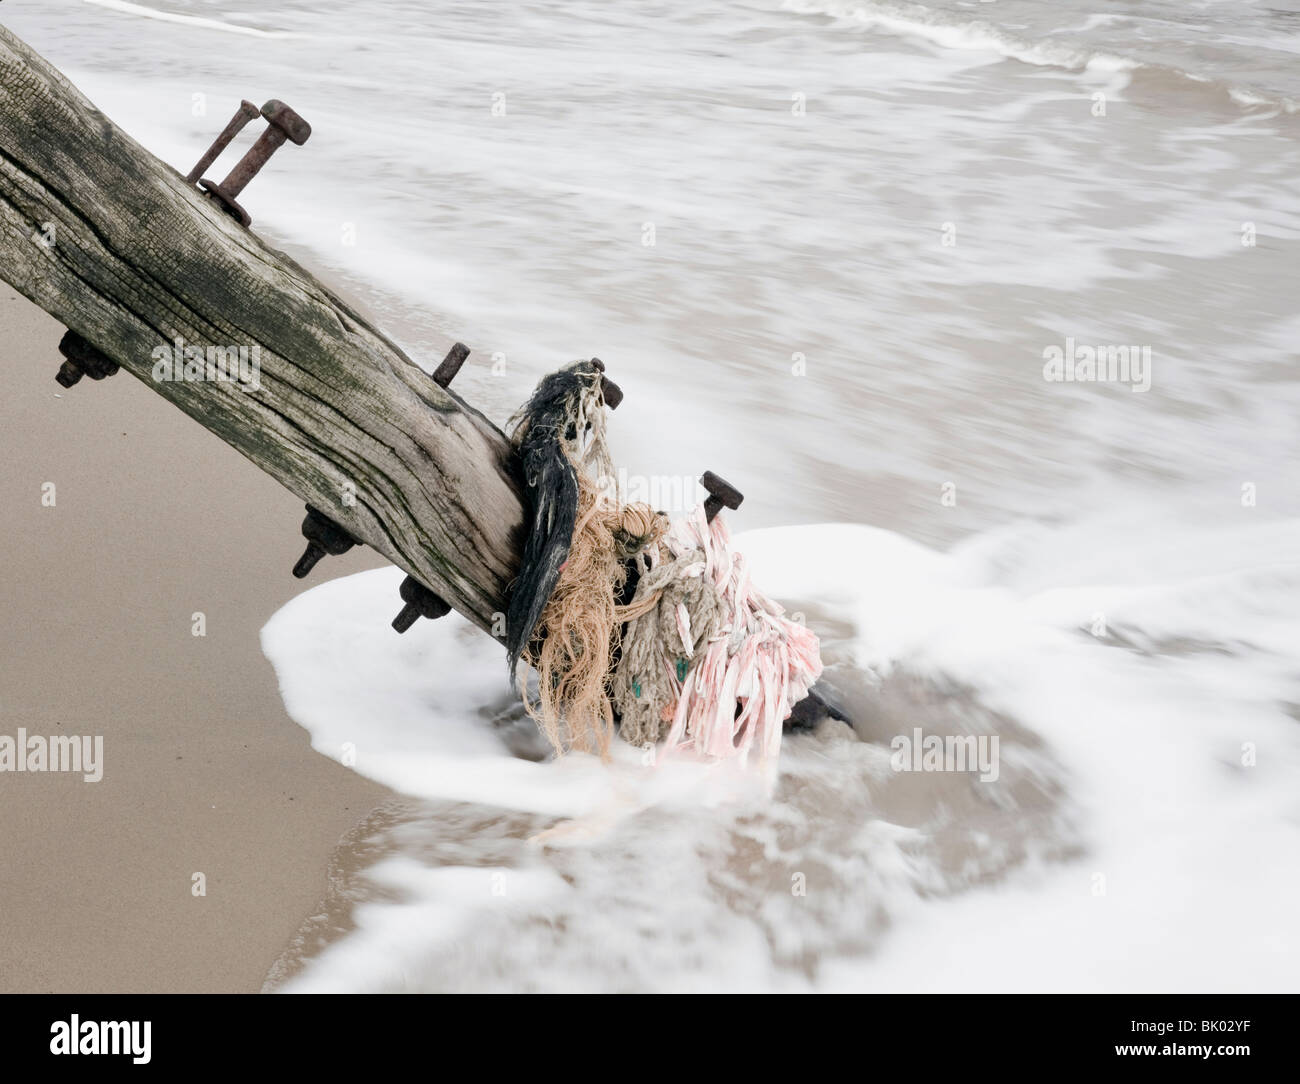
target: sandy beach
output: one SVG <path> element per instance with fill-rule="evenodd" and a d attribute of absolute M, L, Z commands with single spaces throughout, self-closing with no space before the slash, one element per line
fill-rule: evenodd
<path fill-rule="evenodd" d="M 0 946 L 0 990 L 8 992 L 257 991 L 281 949 L 324 894 L 327 857 L 340 836 L 390 793 L 311 750 L 307 735 L 285 715 L 272 669 L 259 650 L 258 630 L 275 610 L 305 587 L 289 573 L 301 549 L 302 504 L 243 458 L 125 373 L 65 390 L 54 382 L 62 327 L 6 286 L 0 289 L 0 336 L 6 361 L 0 407 L 0 492 L 6 512 L 0 551 L 0 632 L 5 648 L 0 674 L 0 735 L 102 735 L 103 778 L 93 783 L 68 773 L 5 773 L 0 779 L 0 906 L 8 931 Z M 362 550 L 318 565 L 308 585 L 383 563 Z M 206 636 L 192 635 L 195 613 L 205 615 Z M 46 482 L 55 483 L 53 507 L 41 503 Z M 205 875 L 206 895 L 193 895 L 195 873 Z"/>

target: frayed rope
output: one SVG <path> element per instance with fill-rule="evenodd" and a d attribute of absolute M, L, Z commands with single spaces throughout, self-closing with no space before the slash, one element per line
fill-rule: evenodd
<path fill-rule="evenodd" d="M 733 552 L 721 515 L 708 524 L 702 505 L 670 528 L 666 517 L 643 504 L 620 505 L 600 489 L 615 475 L 606 443 L 599 368 L 580 361 L 545 378 L 515 418 L 512 438 L 521 453 L 532 502 L 531 528 L 507 612 L 507 647 L 525 706 L 559 754 L 570 749 L 607 754 L 616 724 L 623 739 L 640 746 L 667 738 L 666 750 L 711 758 L 741 757 L 757 748 L 761 763 L 774 770 L 784 722 L 822 672 L 817 637 L 753 587 L 743 555 Z M 537 701 L 529 697 L 521 661 L 538 671 Z M 617 605 L 629 575 L 638 576 L 630 602 Z"/>
<path fill-rule="evenodd" d="M 622 736 L 635 743 L 655 742 L 667 734 L 666 750 L 720 759 L 737 755 L 744 759 L 756 748 L 760 763 L 774 769 L 785 721 L 822 673 L 818 638 L 803 625 L 784 617 L 785 610 L 754 587 L 743 555 L 732 550 L 726 523 L 720 514 L 709 524 L 702 504 L 675 524 L 649 562 L 626 613 L 630 618 L 614 683 L 615 703 L 623 718 Z"/>
<path fill-rule="evenodd" d="M 595 479 L 612 479 L 614 470 L 605 440 L 601 372 L 590 362 L 578 362 L 545 378 L 516 417 L 512 438 L 520 451 L 533 504 L 532 526 L 507 612 L 507 640 L 511 672 L 517 679 L 524 705 L 559 754 L 571 749 L 607 755 L 616 726 L 608 686 L 618 630 L 614 604 L 627 576 L 627 560 L 658 539 L 663 532 L 655 513 L 646 505 L 619 506 L 603 497 Z M 536 701 L 527 694 L 527 671 L 519 669 L 520 660 L 539 673 Z"/>
<path fill-rule="evenodd" d="M 595 463 L 596 470 L 612 469 L 603 437 L 604 417 L 599 370 L 590 362 L 577 362 L 545 377 L 511 420 L 513 442 L 519 451 L 532 504 L 532 517 L 518 576 L 510 596 L 507 613 L 507 643 L 510 670 L 513 675 L 554 590 L 571 543 L 579 508 L 579 472 L 586 472 L 588 456 L 607 460 Z M 593 428 L 597 439 L 588 440 Z"/>

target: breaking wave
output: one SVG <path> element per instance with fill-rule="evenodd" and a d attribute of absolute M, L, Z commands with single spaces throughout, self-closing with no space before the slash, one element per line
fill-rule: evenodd
<path fill-rule="evenodd" d="M 960 20 L 919 4 L 865 0 L 783 0 L 783 9 L 797 14 L 826 16 L 853 22 L 866 29 L 924 42 L 944 49 L 986 52 L 1030 65 L 1099 74 L 1148 72 L 1158 77 L 1171 77 L 1212 87 L 1239 106 L 1276 108 L 1292 114 L 1300 110 L 1300 101 L 1160 63 L 1109 51 L 1020 36 L 984 20 Z M 1112 16 L 1095 16 L 1084 27 L 1093 28 Z"/>

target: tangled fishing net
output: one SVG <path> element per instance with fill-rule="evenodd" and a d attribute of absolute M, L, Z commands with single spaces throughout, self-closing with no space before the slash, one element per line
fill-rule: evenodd
<path fill-rule="evenodd" d="M 571 749 L 607 755 L 615 733 L 636 746 L 666 741 L 666 750 L 709 758 L 747 757 L 756 748 L 760 762 L 774 768 L 784 723 L 823 671 L 816 636 L 753 586 L 744 556 L 734 551 L 721 515 L 709 522 L 702 504 L 671 526 L 666 516 L 641 503 L 622 504 L 605 490 L 615 473 L 607 445 L 600 363 L 578 362 L 546 377 L 513 420 L 512 439 L 521 454 L 532 503 L 530 531 L 507 615 L 507 647 L 525 706 L 559 754 Z M 520 661 L 539 675 L 535 699 Z"/>

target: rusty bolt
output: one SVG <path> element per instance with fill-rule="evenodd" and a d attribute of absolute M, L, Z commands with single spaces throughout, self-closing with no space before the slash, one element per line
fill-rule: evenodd
<path fill-rule="evenodd" d="M 704 505 L 707 522 L 711 523 L 720 510 L 724 507 L 733 510 L 737 509 L 743 501 L 743 495 L 723 479 L 710 471 L 706 471 L 699 481 L 710 494 Z"/>
<path fill-rule="evenodd" d="M 236 198 L 286 140 L 302 146 L 311 135 L 311 126 L 292 109 L 276 98 L 265 102 L 260 111 L 268 122 L 268 126 L 254 144 L 220 184 L 204 179 L 199 182 L 201 187 L 220 202 L 226 211 L 246 226 L 251 225 L 251 218 L 238 202 Z"/>
<path fill-rule="evenodd" d="M 311 133 L 311 126 L 287 105 L 275 98 L 262 105 L 261 112 L 268 122 L 268 126 L 254 144 L 221 184 L 222 189 L 232 198 L 237 197 L 275 152 L 287 139 L 298 145 L 305 144 Z"/>
<path fill-rule="evenodd" d="M 71 388 L 85 375 L 94 380 L 101 380 L 116 373 L 119 368 L 118 364 L 75 332 L 68 330 L 59 342 L 59 349 L 65 359 L 56 375 L 56 381 L 65 388 Z"/>
<path fill-rule="evenodd" d="M 432 619 L 440 618 L 450 612 L 451 607 L 432 591 L 408 575 L 403 581 L 400 587 L 400 596 L 406 604 L 392 623 L 392 627 L 399 633 L 407 631 L 420 616 Z"/>
<path fill-rule="evenodd" d="M 205 171 L 220 155 L 236 136 L 250 121 L 258 116 L 260 112 L 254 103 L 244 100 L 239 110 L 203 156 L 186 177 L 186 182 L 192 185 L 196 183 Z"/>
<path fill-rule="evenodd" d="M 307 549 L 293 568 L 294 578 L 305 578 L 320 559 L 327 555 L 342 555 L 359 543 L 345 529 L 312 506 L 308 505 L 301 529 L 303 535 L 308 541 Z"/>
<path fill-rule="evenodd" d="M 610 410 L 617 409 L 624 396 L 620 387 L 605 375 L 605 365 L 601 359 L 593 357 L 590 362 L 596 370 L 602 374 L 600 379 L 602 394 L 605 404 Z"/>
<path fill-rule="evenodd" d="M 445 358 L 432 375 L 433 380 L 441 387 L 447 388 L 459 371 L 471 351 L 462 343 L 456 342 L 449 351 Z"/>

